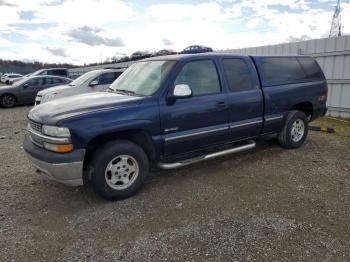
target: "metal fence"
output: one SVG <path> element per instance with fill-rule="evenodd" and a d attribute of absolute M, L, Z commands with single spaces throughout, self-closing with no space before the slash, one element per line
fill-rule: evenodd
<path fill-rule="evenodd" d="M 274 45 L 238 49 L 222 50 L 218 52 L 242 54 L 249 55 L 310 55 L 315 57 L 325 74 L 328 82 L 329 92 L 327 103 L 329 109 L 328 111 L 328 115 L 336 117 L 350 118 L 350 36 L 344 36 L 340 37 L 320 39 Z"/>

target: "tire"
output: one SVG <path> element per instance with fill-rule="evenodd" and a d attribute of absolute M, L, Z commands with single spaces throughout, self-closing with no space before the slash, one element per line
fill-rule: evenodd
<path fill-rule="evenodd" d="M 127 198 L 135 194 L 140 189 L 148 174 L 149 170 L 149 163 L 147 155 L 138 145 L 126 140 L 119 140 L 117 141 L 108 142 L 96 151 L 92 159 L 91 166 L 93 171 L 91 180 L 94 191 L 107 200 L 119 200 Z"/>
<path fill-rule="evenodd" d="M 6 82 L 7 85 L 10 85 L 10 81 L 8 79 Z"/>
<path fill-rule="evenodd" d="M 4 94 L 6 95 L 1 96 L 0 100 L 0 104 L 2 107 L 9 108 L 14 107 L 16 104 L 16 99 L 13 95 L 9 94 Z"/>
<path fill-rule="evenodd" d="M 308 121 L 307 117 L 303 112 L 294 110 L 290 111 L 287 117 L 286 122 L 281 132 L 278 137 L 279 142 L 281 146 L 288 149 L 292 149 L 299 148 L 303 144 L 306 139 L 308 132 Z"/>

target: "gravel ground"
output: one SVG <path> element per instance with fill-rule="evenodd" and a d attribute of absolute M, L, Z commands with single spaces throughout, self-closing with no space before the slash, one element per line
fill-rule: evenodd
<path fill-rule="evenodd" d="M 45 179 L 35 174 L 34 169 L 26 159 L 21 147 L 29 107 L 19 107 L 11 110 L 0 109 L 0 261 L 175 261 L 350 261 L 350 124 L 327 119 L 320 120 L 317 124 L 340 127 L 341 132 L 332 134 L 311 131 L 305 145 L 297 150 L 285 150 L 279 147 L 275 141 L 259 141 L 257 148 L 248 152 L 229 156 L 174 171 L 153 171 L 147 183 L 136 196 L 120 202 L 106 202 L 93 193 L 89 187 L 70 188 Z"/>

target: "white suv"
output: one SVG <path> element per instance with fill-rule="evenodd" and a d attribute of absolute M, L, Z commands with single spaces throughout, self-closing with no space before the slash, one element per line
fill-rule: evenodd
<path fill-rule="evenodd" d="M 122 73 L 126 69 L 103 69 L 99 70 L 95 70 L 88 72 L 74 80 L 70 84 L 66 85 L 59 86 L 41 91 L 37 95 L 35 101 L 35 105 L 50 101 L 54 99 L 75 95 L 84 93 L 95 92 L 101 92 L 106 90 Z"/>

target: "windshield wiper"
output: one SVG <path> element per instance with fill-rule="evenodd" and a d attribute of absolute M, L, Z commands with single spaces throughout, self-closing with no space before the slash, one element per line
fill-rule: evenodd
<path fill-rule="evenodd" d="M 125 94 L 131 96 L 140 96 L 138 95 L 133 91 L 124 89 L 117 89 L 114 91 L 120 93 Z"/>

